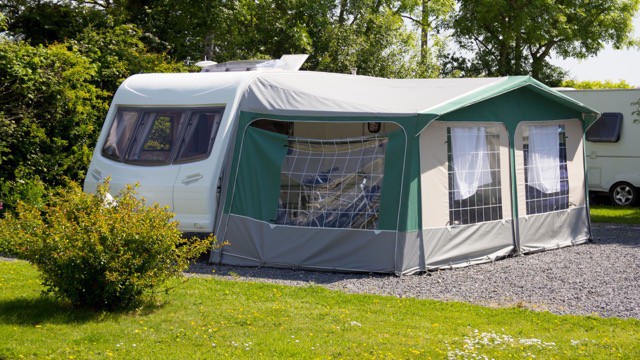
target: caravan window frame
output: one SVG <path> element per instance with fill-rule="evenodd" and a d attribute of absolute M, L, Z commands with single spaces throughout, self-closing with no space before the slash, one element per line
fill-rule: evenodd
<path fill-rule="evenodd" d="M 127 151 L 125 152 L 123 162 L 129 164 L 154 165 L 165 165 L 170 164 L 177 147 L 175 143 L 179 143 L 181 138 L 184 137 L 182 128 L 186 113 L 178 111 L 165 109 L 166 110 L 153 110 L 140 112 L 133 132 L 128 140 Z M 166 134 L 159 133 L 164 130 L 168 131 Z M 162 125 L 167 122 L 168 127 Z"/>
<path fill-rule="evenodd" d="M 624 116 L 621 112 L 603 112 L 599 118 L 586 130 L 585 137 L 587 141 L 601 143 L 615 143 L 620 140 L 621 132 Z"/>
<path fill-rule="evenodd" d="M 131 165 L 142 166 L 164 166 L 174 164 L 182 164 L 204 160 L 211 156 L 212 151 L 226 107 L 222 105 L 206 107 L 138 107 L 130 106 L 118 108 L 101 150 L 102 156 L 111 160 Z M 172 121 L 178 121 L 178 124 L 170 123 L 171 133 L 167 150 L 153 150 L 145 148 L 150 139 L 157 120 L 168 114 Z M 184 156 L 187 144 L 193 144 L 195 135 L 202 137 L 203 133 L 195 130 L 194 126 L 199 126 L 201 118 L 195 118 L 204 115 L 210 117 L 209 132 L 202 140 L 209 139 L 205 151 L 197 152 L 189 156 Z M 158 158 L 145 158 L 142 152 L 161 152 L 154 155 Z M 129 112 L 129 117 L 125 118 L 120 115 Z M 146 126 L 146 121 L 153 121 L 152 125 Z M 132 124 L 124 124 L 120 121 L 135 122 Z M 134 153 L 136 144 L 140 144 L 138 150 Z M 120 138 L 123 134 L 128 137 L 124 140 Z"/>

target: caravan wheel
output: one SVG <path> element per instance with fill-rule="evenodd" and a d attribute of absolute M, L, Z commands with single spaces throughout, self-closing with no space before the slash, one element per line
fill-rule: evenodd
<path fill-rule="evenodd" d="M 625 182 L 621 182 L 614 185 L 610 192 L 611 198 L 614 204 L 620 206 L 628 206 L 635 203 L 638 198 L 638 190 L 634 186 L 630 184 Z"/>

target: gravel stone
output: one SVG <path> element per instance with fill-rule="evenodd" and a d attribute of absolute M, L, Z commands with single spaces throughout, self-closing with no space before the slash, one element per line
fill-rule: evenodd
<path fill-rule="evenodd" d="M 586 244 L 504 259 L 496 262 L 455 269 L 430 272 L 424 274 L 403 276 L 368 274 L 350 274 L 256 267 L 243 267 L 212 265 L 200 260 L 189 268 L 189 275 L 209 276 L 240 281 L 266 282 L 294 286 L 307 286 L 314 284 L 349 293 L 376 294 L 392 296 L 464 302 L 492 307 L 521 307 L 558 314 L 591 315 L 603 317 L 640 318 L 640 225 L 592 224 L 593 241 Z"/>

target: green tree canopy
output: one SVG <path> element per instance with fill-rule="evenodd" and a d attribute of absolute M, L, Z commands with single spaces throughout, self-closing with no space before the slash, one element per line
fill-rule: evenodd
<path fill-rule="evenodd" d="M 84 30 L 77 40 L 49 45 L 33 46 L 25 42 L 0 37 L 0 191 L 13 182 L 38 177 L 48 185 L 59 185 L 65 182 L 64 177 L 79 180 L 83 178 L 110 101 L 117 87 L 126 77 L 138 72 L 185 71 L 184 65 L 173 63 L 164 55 L 148 52 L 142 40 L 142 32 L 132 25 L 119 25 L 109 30 L 103 29 L 96 31 L 90 28 Z"/>
<path fill-rule="evenodd" d="M 604 48 L 605 44 L 610 44 L 616 49 L 634 45 L 638 41 L 630 37 L 633 17 L 638 10 L 639 0 L 595 0 L 591 1 L 573 0 L 566 1 L 548 0 L 461 0 L 453 22 L 454 37 L 461 50 L 471 54 L 470 60 L 465 61 L 458 57 L 455 62 L 457 68 L 465 71 L 465 75 L 481 75 L 492 76 L 529 74 L 544 81 L 558 83 L 557 75 L 564 75 L 546 61 L 554 53 L 563 58 L 585 58 L 595 55 Z"/>
<path fill-rule="evenodd" d="M 566 87 L 578 89 L 631 89 L 634 87 L 624 80 L 616 82 L 610 80 L 600 81 L 584 81 L 568 80 L 564 80 L 561 84 L 562 87 Z"/>
<path fill-rule="evenodd" d="M 63 44 L 33 47 L 25 43 L 0 40 L 0 106 L 0 179 L 7 181 L 38 176 L 50 184 L 60 184 L 65 176 L 78 179 L 82 177 L 91 155 L 96 132 L 107 107 L 106 94 L 90 83 L 95 75 L 95 68 L 88 59 L 69 50 Z"/>
<path fill-rule="evenodd" d="M 438 60 L 443 56 L 446 46 L 446 36 L 447 26 L 454 11 L 456 2 L 453 0 L 409 0 L 400 3 L 398 7 L 397 12 L 401 13 L 403 18 L 409 20 L 419 35 L 420 39 L 419 46 L 420 52 L 418 68 L 420 77 L 438 77 L 441 73 L 441 67 Z"/>
<path fill-rule="evenodd" d="M 140 38 L 150 50 L 159 53 L 167 53 L 173 60 L 193 62 L 206 58 L 220 62 L 231 60 L 254 58 L 277 58 L 286 53 L 310 53 L 306 69 L 347 72 L 356 67 L 361 74 L 395 77 L 417 76 L 420 56 L 416 34 L 403 20 L 403 15 L 416 14 L 422 3 L 432 3 L 426 0 L 364 0 L 358 1 L 336 0 L 220 0 L 206 1 L 184 0 L 67 0 L 53 1 L 31 0 L 0 0 L 0 12 L 8 14 L 10 32 L 34 45 L 80 39 L 85 28 L 94 28 L 95 32 L 121 25 L 133 24 L 142 31 Z M 432 13 L 427 28 L 430 32 L 438 14 L 429 8 Z M 451 0 L 436 0 L 445 3 Z"/>
<path fill-rule="evenodd" d="M 6 30 L 7 26 L 7 19 L 5 15 L 1 13 L 0 14 L 0 32 L 2 32 Z"/>
<path fill-rule="evenodd" d="M 140 29 L 132 25 L 119 25 L 113 24 L 111 28 L 87 29 L 77 36 L 76 40 L 70 40 L 68 43 L 71 48 L 90 60 L 96 69 L 96 75 L 92 81 L 95 86 L 107 91 L 110 96 L 116 91 L 121 82 L 133 74 L 149 72 L 182 72 L 187 71 L 187 67 L 181 62 L 173 62 L 170 57 L 165 54 L 150 51 L 145 42 L 148 38 Z"/>
<path fill-rule="evenodd" d="M 131 21 L 139 25 L 146 32 L 152 34 L 170 47 L 169 54 L 176 59 L 196 61 L 205 58 L 219 62 L 231 60 L 254 58 L 277 58 L 286 53 L 306 53 L 311 55 L 305 66 L 308 69 L 341 72 L 348 72 L 355 67 L 363 74 L 396 77 L 415 76 L 415 62 L 417 54 L 417 43 L 415 35 L 403 22 L 402 12 L 412 10 L 411 1 L 372 0 L 353 1 L 339 0 L 221 0 L 207 2 L 188 0 L 150 0 L 144 2 L 144 11 L 131 0 L 121 7 Z"/>
<path fill-rule="evenodd" d="M 25 41 L 32 45 L 49 44 L 75 38 L 89 26 L 108 27 L 105 14 L 94 7 L 86 6 L 78 6 L 71 1 L 13 0 L 0 0 L 0 12 L 7 16 L 7 31 L 17 38 Z"/>

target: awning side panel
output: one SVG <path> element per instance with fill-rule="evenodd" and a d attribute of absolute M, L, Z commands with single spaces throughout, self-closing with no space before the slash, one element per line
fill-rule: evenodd
<path fill-rule="evenodd" d="M 554 249 L 562 247 L 584 243 L 590 239 L 587 211 L 587 207 L 579 207 L 571 209 L 522 217 L 518 220 L 520 236 L 520 248 L 523 253 Z"/>
<path fill-rule="evenodd" d="M 395 257 L 396 231 L 379 231 L 344 229 L 314 228 L 283 226 L 275 225 L 236 215 L 224 215 L 227 226 L 225 239 L 231 243 L 219 253 L 211 258 L 215 261 L 220 259 L 223 264 L 283 267 L 334 271 L 396 273 Z"/>
<path fill-rule="evenodd" d="M 454 227 L 447 227 L 422 230 L 425 253 L 425 261 L 427 269 L 431 270 L 450 267 L 459 267 L 479 263 L 493 261 L 500 257 L 506 256 L 514 252 L 512 226 L 512 220 L 505 220 Z"/>

